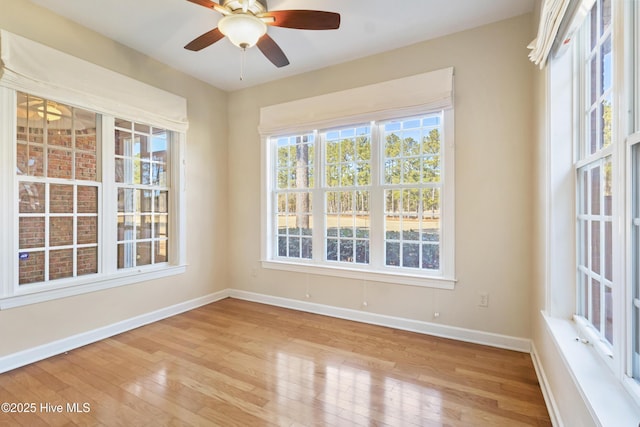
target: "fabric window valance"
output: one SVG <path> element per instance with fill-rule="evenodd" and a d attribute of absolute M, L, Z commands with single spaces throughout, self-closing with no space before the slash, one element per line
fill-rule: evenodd
<path fill-rule="evenodd" d="M 293 101 L 261 108 L 259 131 L 263 136 L 285 131 L 298 131 L 333 127 L 374 120 L 382 120 L 418 114 L 425 112 L 453 108 L 453 67 L 351 89 Z"/>
<path fill-rule="evenodd" d="M 109 115 L 145 122 L 179 132 L 185 132 L 188 127 L 186 99 L 60 51 L 0 29 L 0 84 L 10 88 L 72 105 L 78 106 Z"/>

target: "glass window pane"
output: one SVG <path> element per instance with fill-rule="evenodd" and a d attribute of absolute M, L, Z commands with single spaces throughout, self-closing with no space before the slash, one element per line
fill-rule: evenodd
<path fill-rule="evenodd" d="M 401 153 L 401 141 L 398 135 L 393 133 L 388 135 L 387 134 L 385 145 L 385 157 L 390 158 L 398 157 Z"/>
<path fill-rule="evenodd" d="M 152 242 L 138 242 L 136 245 L 136 261 L 135 265 L 137 266 L 148 265 L 152 263 L 151 250 L 152 246 Z"/>
<path fill-rule="evenodd" d="M 588 153 L 592 154 L 596 152 L 598 147 L 598 115 L 597 110 L 595 107 L 587 118 L 589 122 L 589 137 L 587 140 L 587 146 L 589 150 Z"/>
<path fill-rule="evenodd" d="M 602 148 L 606 147 L 611 145 L 612 139 L 612 112 L 611 95 L 603 100 L 600 106 L 601 116 L 601 123 L 600 127 L 602 130 L 601 142 Z"/>
<path fill-rule="evenodd" d="M 288 255 L 289 257 L 300 258 L 300 239 L 297 237 L 291 237 L 291 235 L 288 239 Z"/>
<path fill-rule="evenodd" d="M 312 248 L 312 239 L 310 238 L 302 238 L 301 241 L 301 258 L 310 259 L 311 259 L 313 255 Z"/>
<path fill-rule="evenodd" d="M 285 257 L 287 256 L 287 240 L 286 236 L 279 236 L 278 239 L 278 256 Z"/>
<path fill-rule="evenodd" d="M 164 238 L 168 237 L 168 215 L 154 215 L 154 233 L 153 238 L 161 237 L 165 237 Z"/>
<path fill-rule="evenodd" d="M 601 50 L 601 82 L 600 80 L 601 89 L 600 93 L 602 94 L 611 89 L 612 79 L 612 65 L 611 36 L 609 36 L 602 45 Z"/>
<path fill-rule="evenodd" d="M 349 239 L 340 239 L 339 244 L 340 261 L 345 262 L 353 262 L 354 258 L 354 253 L 353 240 Z"/>
<path fill-rule="evenodd" d="M 356 240 L 356 263 L 367 264 L 369 263 L 369 240 Z"/>
<path fill-rule="evenodd" d="M 395 242 L 386 242 L 385 264 L 389 266 L 400 266 L 400 244 Z"/>
<path fill-rule="evenodd" d="M 432 183 L 440 181 L 440 174 L 441 176 L 440 167 L 440 156 L 428 156 L 423 159 L 423 182 Z"/>
<path fill-rule="evenodd" d="M 589 96 L 587 106 L 591 106 L 597 102 L 597 98 L 599 93 L 598 90 L 597 67 L 598 63 L 597 58 L 598 57 L 594 56 L 589 60 L 587 80 L 589 82 L 588 87 L 588 92 Z"/>
<path fill-rule="evenodd" d="M 90 274 L 94 274 L 98 272 L 98 251 L 97 247 L 86 247 L 82 248 L 78 248 L 77 253 L 77 275 L 80 276 Z"/>
<path fill-rule="evenodd" d="M 49 148 L 47 151 L 47 159 L 48 163 L 47 172 L 47 176 L 50 178 L 72 179 L 73 164 L 72 151 L 60 149 Z"/>
<path fill-rule="evenodd" d="M 50 184 L 50 197 L 49 208 L 51 213 L 73 213 L 74 209 L 73 194 L 73 185 L 66 185 Z"/>
<path fill-rule="evenodd" d="M 591 269 L 595 274 L 600 274 L 600 251 L 601 247 L 600 234 L 600 221 L 592 221 L 591 226 Z"/>
<path fill-rule="evenodd" d="M 600 172 L 600 165 L 591 169 L 591 215 L 600 215 L 601 200 L 600 199 L 600 185 L 601 181 Z"/>
<path fill-rule="evenodd" d="M 438 270 L 440 267 L 440 256 L 439 252 L 440 246 L 437 244 L 422 244 L 422 268 L 427 269 Z"/>
<path fill-rule="evenodd" d="M 157 240 L 154 245 L 154 263 L 161 263 L 168 262 L 168 240 Z"/>
<path fill-rule="evenodd" d="M 19 213 L 45 213 L 45 184 L 41 183 L 27 182 L 19 182 Z"/>
<path fill-rule="evenodd" d="M 150 133 L 150 126 L 143 124 L 139 123 L 135 123 L 134 126 L 134 128 L 136 132 L 147 133 L 147 134 Z"/>
<path fill-rule="evenodd" d="M 135 215 L 136 225 L 136 239 L 148 239 L 152 237 L 152 215 Z"/>
<path fill-rule="evenodd" d="M 77 218 L 77 234 L 78 232 L 77 243 L 80 244 L 86 244 L 97 243 L 97 217 L 93 216 L 87 217 L 83 216 Z"/>
<path fill-rule="evenodd" d="M 115 132 L 115 154 L 121 156 L 132 156 L 132 133 L 116 129 Z"/>
<path fill-rule="evenodd" d="M 76 152 L 75 155 L 75 169 L 76 179 L 81 180 L 86 180 L 97 181 L 97 157 L 94 153 Z"/>
<path fill-rule="evenodd" d="M 96 124 L 97 117 L 96 113 L 84 110 L 78 108 L 74 108 L 74 119 L 75 141 L 75 148 L 81 150 L 96 154 L 97 148 L 97 136 L 96 132 L 97 128 Z"/>
<path fill-rule="evenodd" d="M 612 288 L 608 286 L 604 286 L 605 294 L 605 314 L 604 325 L 605 328 L 604 332 L 606 340 L 611 344 L 613 344 L 613 309 L 612 292 Z"/>
<path fill-rule="evenodd" d="M 98 191 L 97 187 L 85 186 L 77 186 L 77 209 L 78 213 L 98 213 L 98 196 L 97 198 Z"/>
<path fill-rule="evenodd" d="M 49 280 L 52 280 L 64 278 L 73 277 L 73 249 L 64 249 L 60 250 L 52 250 L 49 254 Z"/>
<path fill-rule="evenodd" d="M 385 160 L 385 184 L 397 184 L 401 182 L 401 168 L 402 162 L 398 160 Z"/>
<path fill-rule="evenodd" d="M 19 249 L 36 248 L 43 248 L 45 245 L 45 217 L 21 217 L 19 220 Z"/>
<path fill-rule="evenodd" d="M 600 34 L 603 34 L 609 27 L 611 23 L 611 10 L 612 12 L 611 4 L 611 0 L 601 0 L 601 4 L 600 9 L 601 17 Z"/>
<path fill-rule="evenodd" d="M 402 262 L 403 267 L 415 268 L 419 268 L 420 256 L 419 249 L 420 245 L 416 244 L 412 244 L 404 243 L 402 246 L 402 252 L 403 264 Z"/>
<path fill-rule="evenodd" d="M 601 286 L 600 282 L 595 279 L 592 279 L 591 290 L 591 322 L 595 328 L 599 331 L 601 331 Z"/>
<path fill-rule="evenodd" d="M 18 266 L 19 272 L 19 284 L 22 285 L 31 283 L 42 282 L 45 280 L 45 260 L 44 251 L 39 251 L 35 252 L 24 252 L 20 253 Z"/>
<path fill-rule="evenodd" d="M 124 119 L 116 118 L 115 119 L 115 126 L 120 128 L 129 129 L 129 131 L 132 127 L 132 122 L 129 121 Z"/>
<path fill-rule="evenodd" d="M 327 250 L 327 255 L 326 253 L 327 260 L 332 261 L 337 261 L 338 259 L 338 240 L 336 239 L 328 239 L 326 240 Z"/>
<path fill-rule="evenodd" d="M 51 146 L 55 146 L 71 148 L 73 140 L 73 128 L 71 107 L 51 101 L 50 100 L 38 107 L 38 115 L 45 118 L 47 123 L 47 143 Z"/>
<path fill-rule="evenodd" d="M 118 215 L 118 241 L 129 240 L 133 240 L 134 236 L 135 228 L 135 220 L 133 215 Z"/>
<path fill-rule="evenodd" d="M 64 246 L 73 244 L 73 233 L 74 229 L 73 222 L 73 217 L 51 217 L 49 223 L 49 246 Z"/>

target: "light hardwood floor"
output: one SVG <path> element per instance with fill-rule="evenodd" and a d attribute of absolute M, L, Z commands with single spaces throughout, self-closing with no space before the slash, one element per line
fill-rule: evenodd
<path fill-rule="evenodd" d="M 154 426 L 260 426 L 264 425 L 305 426 L 422 426 L 426 425 L 479 426 L 551 425 L 529 355 L 263 305 L 234 299 L 226 299 L 200 308 L 7 373 L 0 375 L 0 402 L 36 403 L 35 413 L 0 414 L 0 425 L 19 426 L 55 425 Z M 55 407 L 62 404 L 62 414 L 47 412 Z"/>

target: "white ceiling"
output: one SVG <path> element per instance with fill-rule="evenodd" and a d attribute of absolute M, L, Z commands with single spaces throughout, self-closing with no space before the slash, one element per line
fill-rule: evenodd
<path fill-rule="evenodd" d="M 235 90 L 363 57 L 519 15 L 533 11 L 534 0 L 268 0 L 269 10 L 299 9 L 323 10 L 341 13 L 341 26 L 339 30 L 313 31 L 269 27 L 269 34 L 280 46 L 290 60 L 290 65 L 278 69 L 254 47 L 246 51 L 244 80 L 240 82 L 241 51 L 225 39 L 199 52 L 186 51 L 183 46 L 198 36 L 216 27 L 221 14 L 185 0 L 30 0 L 37 4 L 173 67 L 224 90 Z"/>

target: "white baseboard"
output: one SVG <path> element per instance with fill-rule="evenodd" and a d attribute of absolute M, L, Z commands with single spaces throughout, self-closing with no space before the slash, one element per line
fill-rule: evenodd
<path fill-rule="evenodd" d="M 103 327 L 22 351 L 0 357 L 0 374 L 19 367 L 42 360 L 103 339 L 182 313 L 219 300 L 229 297 L 229 290 L 225 289 L 211 294 L 138 316 Z"/>
<path fill-rule="evenodd" d="M 221 291 L 138 316 L 110 325 L 15 353 L 0 357 L 0 373 L 5 372 L 118 334 L 229 297 L 339 318 L 451 339 L 529 353 L 531 349 L 531 343 L 529 339 L 515 337 L 409 319 L 343 308 L 232 289 L 226 289 Z M 542 375 L 537 375 L 541 380 L 541 384 L 546 382 Z"/>
<path fill-rule="evenodd" d="M 462 328 L 403 318 L 344 308 L 273 296 L 233 289 L 229 289 L 229 297 L 287 308 L 349 320 L 393 328 L 462 341 L 522 352 L 529 353 L 531 349 L 531 341 L 527 339 Z"/>
<path fill-rule="evenodd" d="M 557 404 L 548 381 L 534 343 L 531 341 L 531 356 L 534 367 L 547 409 L 551 419 L 552 425 L 555 427 L 564 427 Z"/>

